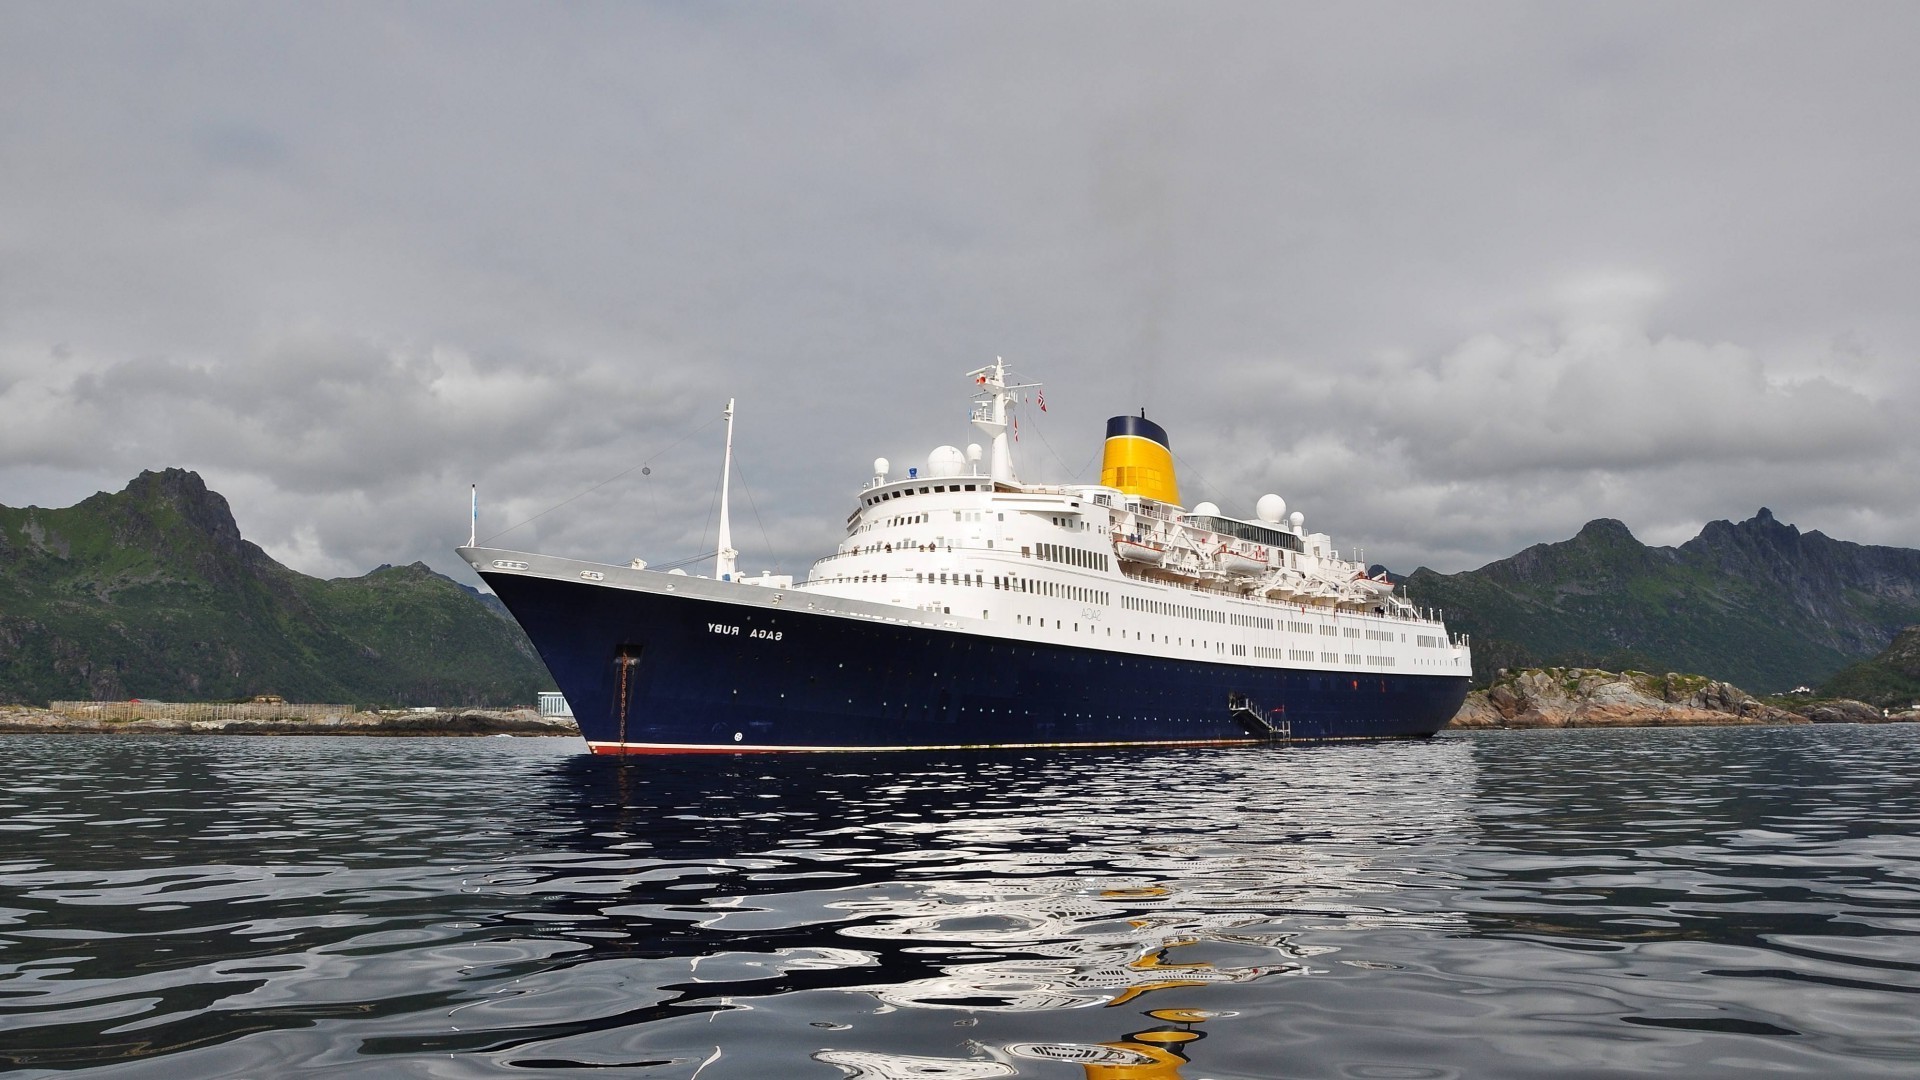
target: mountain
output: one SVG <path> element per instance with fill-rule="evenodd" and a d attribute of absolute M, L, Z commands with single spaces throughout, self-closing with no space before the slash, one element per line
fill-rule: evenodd
<path fill-rule="evenodd" d="M 551 680 L 519 628 L 459 584 L 419 564 L 382 567 L 360 578 L 323 580 L 292 572 L 241 536 L 227 502 L 191 471 L 144 472 L 118 494 L 99 493 L 69 508 L 0 508 L 0 701 L 44 702 L 54 699 L 123 699 L 226 700 L 273 692 L 290 700 L 377 705 L 478 706 L 528 704 Z"/>
<path fill-rule="evenodd" d="M 1565 542 L 1538 545 L 1474 571 L 1443 576 L 1423 567 L 1407 577 L 1406 591 L 1415 604 L 1443 609 L 1452 628 L 1474 636 L 1476 681 L 1484 684 L 1498 668 L 1565 666 L 1696 672 L 1751 688 L 1784 689 L 1799 683 L 1818 684 L 1847 665 L 1885 649 L 1901 628 L 1920 621 L 1920 551 L 1853 544 L 1783 524 L 1764 508 L 1745 522 L 1714 521 L 1679 548 L 1643 546 L 1620 521 L 1598 518 Z"/>
<path fill-rule="evenodd" d="M 1920 701 L 1920 624 L 1904 629 L 1886 650 L 1874 658 L 1843 669 L 1822 687 L 1822 696 L 1863 701 L 1883 708 L 1898 709 L 1914 708 Z"/>

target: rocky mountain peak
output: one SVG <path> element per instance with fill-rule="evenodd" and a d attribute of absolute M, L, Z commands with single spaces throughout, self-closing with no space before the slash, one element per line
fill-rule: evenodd
<path fill-rule="evenodd" d="M 1624 541 L 1637 542 L 1629 527 L 1619 520 L 1610 518 L 1600 518 L 1589 521 L 1574 537 L 1575 541 L 1616 543 Z"/>
<path fill-rule="evenodd" d="M 1589 521 L 1574 537 L 1562 542 L 1534 545 L 1507 559 L 1490 564 L 1481 571 L 1499 580 L 1530 584 L 1550 582 L 1579 591 L 1610 587 L 1616 580 L 1664 554 L 1671 555 L 1670 549 L 1650 549 L 1640 543 L 1624 523 L 1608 517 Z"/>
<path fill-rule="evenodd" d="M 121 493 L 123 500 L 151 515 L 156 511 L 177 516 L 183 523 L 212 540 L 222 549 L 235 551 L 245 544 L 228 502 L 222 495 L 209 489 L 202 478 L 194 471 L 178 468 L 168 468 L 161 471 L 144 471 L 128 483 Z"/>

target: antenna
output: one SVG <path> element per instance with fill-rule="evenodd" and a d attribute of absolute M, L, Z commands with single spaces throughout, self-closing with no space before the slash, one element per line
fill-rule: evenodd
<path fill-rule="evenodd" d="M 737 551 L 732 547 L 731 540 L 728 507 L 734 412 L 734 399 L 730 398 L 724 414 L 727 424 L 727 429 L 720 501 L 720 510 L 715 569 L 716 580 L 731 581 L 737 574 L 736 563 Z"/>
<path fill-rule="evenodd" d="M 472 509 L 472 522 L 470 534 L 469 547 L 477 547 L 477 482 L 472 487 L 471 497 Z"/>
<path fill-rule="evenodd" d="M 976 384 L 975 401 L 970 412 L 970 418 L 975 427 L 990 438 L 990 448 L 987 452 L 990 477 L 1000 483 L 1017 484 L 1008 438 L 1009 428 L 1017 432 L 1017 422 L 1012 419 L 1010 409 L 1017 396 L 1017 391 L 1039 387 L 1038 383 L 1008 384 L 1003 357 L 996 357 L 995 364 L 968 372 Z"/>

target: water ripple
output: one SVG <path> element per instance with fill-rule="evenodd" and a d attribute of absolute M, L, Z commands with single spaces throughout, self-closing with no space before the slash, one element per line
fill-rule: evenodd
<path fill-rule="evenodd" d="M 1610 1074 L 1910 1076 L 1920 1034 L 1920 748 L 1903 728 L 1489 733 L 1408 744 L 1299 750 L 793 757 L 613 762 L 582 757 L 577 741 L 8 737 L 0 791 L 0 1065 L 24 1076 L 516 1076 L 580 1069 L 714 1080 L 780 1071 L 816 1077 L 1488 1077 Z"/>

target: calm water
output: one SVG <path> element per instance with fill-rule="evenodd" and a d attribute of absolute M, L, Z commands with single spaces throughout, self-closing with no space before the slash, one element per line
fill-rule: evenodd
<path fill-rule="evenodd" d="M 577 740 L 7 737 L 0 746 L 0 1070 L 26 1076 L 168 1077 L 617 1075 L 792 1080 L 808 1077 L 1473 1078 L 1661 1074 L 1695 1077 L 1920 1075 L 1920 730 L 1900 726 L 1482 734 L 1368 747 L 1057 755 L 907 755 L 617 762 L 584 758 Z"/>

